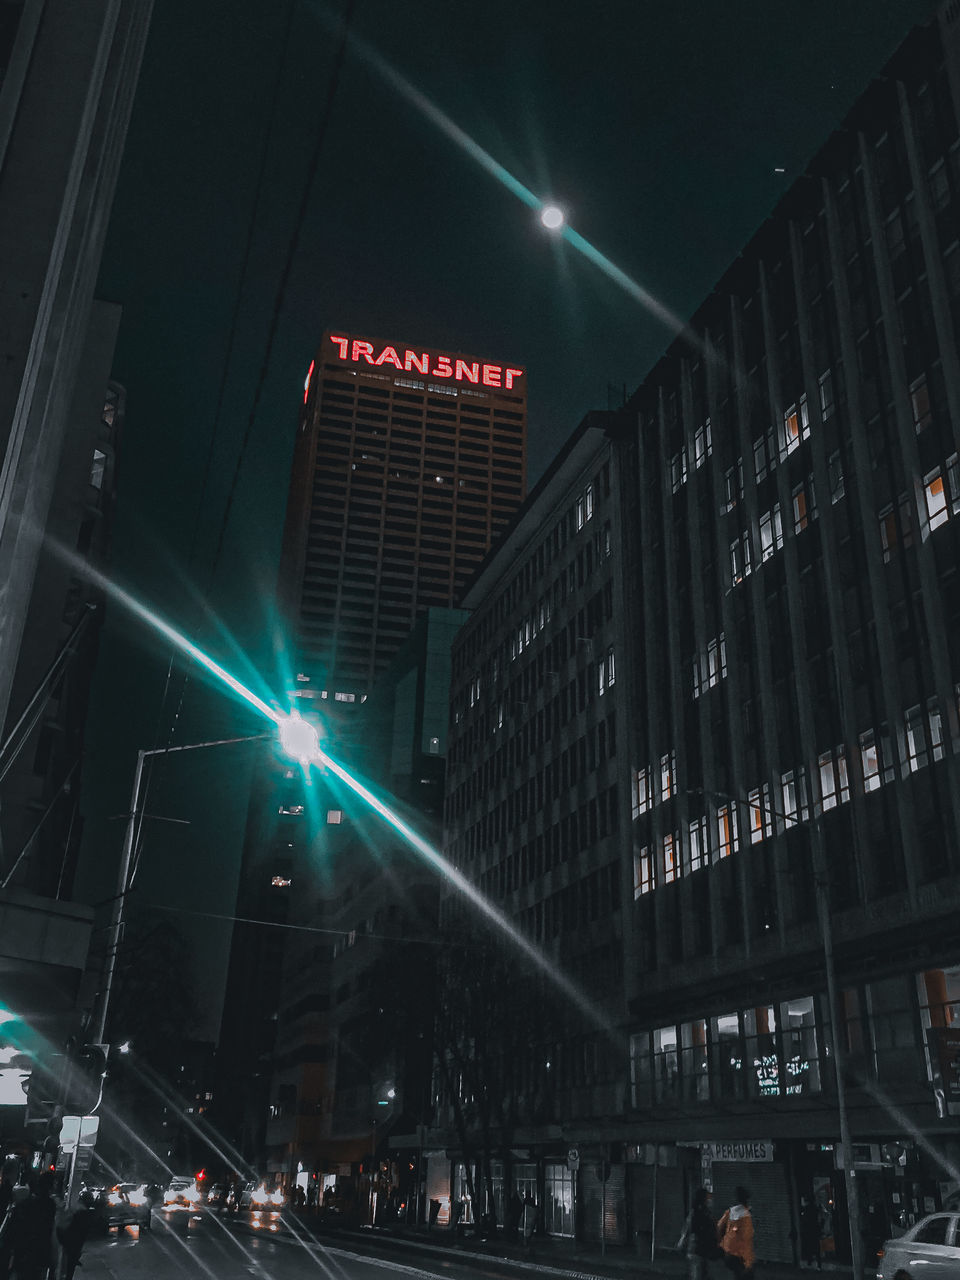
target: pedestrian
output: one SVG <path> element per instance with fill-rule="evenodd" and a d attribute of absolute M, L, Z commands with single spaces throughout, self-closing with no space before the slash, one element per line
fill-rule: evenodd
<path fill-rule="evenodd" d="M 45 1172 L 37 1180 L 35 1187 L 24 1196 L 16 1194 L 21 1188 L 14 1188 L 14 1201 L 6 1228 L 9 1232 L 13 1270 L 16 1280 L 45 1280 L 53 1255 L 53 1232 L 56 1208 L 52 1195 L 53 1174 Z"/>
<path fill-rule="evenodd" d="M 157 1182 L 150 1182 L 144 1189 L 144 1194 L 146 1209 L 140 1230 L 148 1232 L 152 1231 L 152 1214 L 157 1205 L 162 1204 L 163 1192 Z"/>
<path fill-rule="evenodd" d="M 754 1246 L 754 1225 L 749 1206 L 750 1192 L 746 1187 L 738 1186 L 735 1192 L 738 1201 L 725 1211 L 717 1225 L 717 1238 L 722 1251 L 724 1263 L 740 1280 L 748 1280 L 752 1277 L 755 1259 Z"/>
<path fill-rule="evenodd" d="M 96 1217 L 95 1198 L 90 1191 L 85 1190 L 80 1194 L 78 1207 L 63 1224 L 57 1227 L 56 1235 L 63 1253 L 63 1268 L 61 1280 L 72 1280 L 76 1268 L 80 1263 L 83 1247 L 92 1229 Z"/>
<path fill-rule="evenodd" d="M 520 1224 L 523 1212 L 524 1202 L 515 1188 L 506 1207 L 504 1224 L 505 1234 L 508 1239 L 513 1240 L 517 1239 Z"/>
<path fill-rule="evenodd" d="M 722 1251 L 717 1242 L 717 1225 L 711 1213 L 712 1195 L 708 1189 L 701 1187 L 695 1193 L 692 1206 L 677 1247 L 686 1253 L 689 1269 L 689 1280 L 707 1280 L 709 1273 L 709 1261 L 722 1257 Z"/>
<path fill-rule="evenodd" d="M 530 1247 L 535 1228 L 537 1212 L 535 1201 L 528 1192 L 524 1198 L 521 1219 L 521 1227 L 525 1249 Z"/>
<path fill-rule="evenodd" d="M 802 1196 L 799 1217 L 800 1258 L 801 1266 L 816 1266 L 818 1270 L 822 1270 L 821 1245 L 822 1227 L 823 1223 L 820 1208 L 813 1197 Z"/>

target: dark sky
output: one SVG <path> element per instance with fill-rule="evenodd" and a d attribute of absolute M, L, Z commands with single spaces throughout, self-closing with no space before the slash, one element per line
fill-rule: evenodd
<path fill-rule="evenodd" d="M 275 688 L 271 656 L 280 644 L 269 609 L 303 375 L 326 326 L 490 356 L 528 368 L 530 483 L 589 409 L 607 406 L 611 388 L 633 390 L 670 340 L 663 328 L 573 249 L 542 232 L 533 214 L 389 85 L 357 44 L 349 46 L 329 109 L 342 0 L 157 0 L 104 259 L 99 293 L 125 306 L 115 372 L 128 391 L 113 565 L 114 575 L 230 665 L 234 643 Z M 543 0 L 475 5 L 436 0 L 357 0 L 350 29 L 536 194 L 559 198 L 577 230 L 682 317 L 689 316 L 913 24 L 933 11 L 925 0 L 702 3 L 613 0 L 590 7 Z M 183 682 L 162 702 L 167 654 L 112 608 L 102 650 L 86 766 L 88 873 L 81 891 L 102 893 L 119 843 L 136 751 L 167 735 Z M 222 910 L 233 886 L 246 802 L 242 747 L 226 761 L 207 751 L 167 773 L 151 796 L 152 811 L 191 819 L 190 827 L 150 824 L 141 900 L 189 901 L 199 910 Z M 260 726 L 195 680 L 186 689 L 175 739 L 187 742 Z M 261 375 L 277 291 L 307 180 L 310 197 L 265 379 Z M 223 514 L 240 458 L 229 523 Z M 308 171 L 322 129 L 318 168 Z"/>

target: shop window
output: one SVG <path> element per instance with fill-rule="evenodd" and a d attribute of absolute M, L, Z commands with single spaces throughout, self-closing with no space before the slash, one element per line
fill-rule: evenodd
<path fill-rule="evenodd" d="M 915 1002 L 915 994 L 906 978 L 896 977 L 866 984 L 866 998 L 876 1073 L 879 1080 L 906 1083 L 915 1080 L 920 1071 L 921 1050 L 917 1040 Z"/>
<path fill-rule="evenodd" d="M 544 1168 L 544 1188 L 543 1229 L 547 1235 L 563 1237 L 574 1237 L 574 1193 L 573 1188 L 574 1174 L 565 1163 L 546 1162 Z"/>

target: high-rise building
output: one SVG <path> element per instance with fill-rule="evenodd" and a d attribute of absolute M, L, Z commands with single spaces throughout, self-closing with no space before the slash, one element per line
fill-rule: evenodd
<path fill-rule="evenodd" d="M 334 331 L 326 334 L 307 379 L 296 447 L 284 539 L 281 590 L 296 636 L 297 668 L 332 698 L 355 699 L 369 692 L 426 606 L 451 606 L 523 498 L 526 480 L 526 380 L 523 368 L 394 341 L 390 343 Z"/>
<path fill-rule="evenodd" d="M 359 337 L 336 330 L 326 334 L 306 379 L 294 456 L 280 571 L 280 599 L 292 632 L 289 697 L 305 717 L 316 716 L 333 751 L 369 765 L 369 754 L 353 740 L 369 733 L 369 722 L 356 714 L 425 612 L 451 607 L 524 497 L 526 473 L 526 377 L 522 367 L 406 343 Z M 235 930 L 221 1045 L 218 1102 L 224 1124 L 251 1157 L 262 1151 L 272 1044 L 276 1033 L 284 939 L 283 930 L 241 923 Z M 251 799 L 237 915 L 282 925 L 288 911 L 284 882 L 296 882 L 316 840 L 328 835 L 308 819 L 315 794 L 304 790 L 301 772 L 273 759 L 261 772 Z M 298 985 L 323 984 L 325 975 L 308 970 Z M 343 1125 L 366 1124 L 366 1114 L 345 1119 Z"/>
<path fill-rule="evenodd" d="M 960 940 L 960 583 L 960 6 L 953 2 L 908 38 L 713 291 L 604 436 L 572 469 L 582 438 L 531 499 L 463 602 L 474 614 L 455 644 L 447 806 L 447 854 L 563 973 L 597 998 L 607 1029 L 571 1009 L 570 1027 L 532 1041 L 527 1061 L 502 1072 L 523 1038 L 506 1039 L 489 1077 L 506 1083 L 512 1127 L 483 1131 L 477 1081 L 465 1090 L 451 1073 L 431 1136 L 431 1197 L 490 1196 L 501 1208 L 513 1187 L 534 1187 L 548 1233 L 673 1242 L 695 1186 L 712 1183 L 717 1208 L 732 1203 L 738 1183 L 753 1188 L 761 1256 L 795 1261 L 800 1196 L 821 1205 L 822 1249 L 839 1261 L 954 1201 L 960 1152 Z M 616 769 L 600 761 L 599 728 L 616 706 Z M 599 511 L 598 477 L 607 461 L 620 481 Z M 610 576 L 616 621 L 590 600 Z M 463 1007 L 462 991 L 450 989 L 443 1006 Z"/>

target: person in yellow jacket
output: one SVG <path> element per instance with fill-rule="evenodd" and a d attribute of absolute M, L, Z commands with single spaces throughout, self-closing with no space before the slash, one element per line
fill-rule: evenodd
<path fill-rule="evenodd" d="M 737 1276 L 747 1280 L 752 1276 L 755 1259 L 754 1246 L 754 1226 L 749 1207 L 750 1191 L 743 1187 L 736 1187 L 737 1203 L 727 1209 L 717 1223 L 718 1241 L 722 1249 L 725 1265 Z"/>

